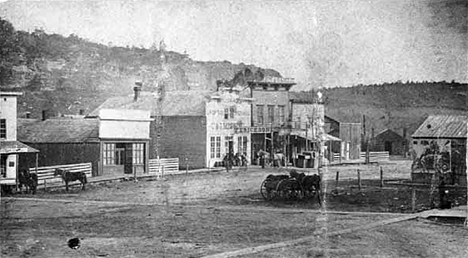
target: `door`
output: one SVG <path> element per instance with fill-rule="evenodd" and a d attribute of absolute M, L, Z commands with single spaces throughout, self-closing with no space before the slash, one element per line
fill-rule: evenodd
<path fill-rule="evenodd" d="M 125 155 L 124 172 L 126 174 L 133 174 L 133 154 L 132 143 L 129 143 L 125 144 Z"/>
<path fill-rule="evenodd" d="M 384 143 L 384 150 L 389 152 L 389 156 L 390 155 L 394 154 L 392 152 L 392 142 L 386 141 Z"/>

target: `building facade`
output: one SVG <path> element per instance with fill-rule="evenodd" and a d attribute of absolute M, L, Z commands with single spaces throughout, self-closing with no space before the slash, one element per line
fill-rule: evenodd
<path fill-rule="evenodd" d="M 251 130 L 250 126 L 251 120 L 251 110 L 252 98 L 240 97 L 240 87 L 235 88 L 219 88 L 218 91 L 212 94 L 206 103 L 207 138 L 207 150 L 206 161 L 207 167 L 212 167 L 220 163 L 224 157 L 229 153 L 233 155 L 239 155 L 244 154 L 250 161 L 251 153 Z"/>
<path fill-rule="evenodd" d="M 111 176 L 146 172 L 148 159 L 149 125 L 149 113 L 145 111 L 131 110 L 120 110 L 102 109 L 96 118 L 64 118 L 20 119 L 18 138 L 41 151 L 38 160 L 38 166 L 50 166 L 83 163 L 92 163 L 92 176 Z M 32 167 L 34 160 L 25 156 L 20 164 L 24 169 Z"/>
<path fill-rule="evenodd" d="M 17 141 L 17 97 L 23 94 L 16 92 L 0 92 L 0 184 L 5 185 L 16 185 L 17 181 L 17 175 L 19 167 L 19 155 L 26 155 L 29 153 L 37 153 L 37 150 L 21 142 Z M 34 155 L 32 159 L 36 159 Z"/>
<path fill-rule="evenodd" d="M 432 115 L 428 117 L 412 135 L 412 157 L 413 159 L 412 172 L 413 179 L 425 173 L 434 173 L 434 171 L 438 171 L 449 176 L 448 183 L 453 184 L 466 185 L 466 154 L 468 116 L 446 115 Z"/>
<path fill-rule="evenodd" d="M 251 108 L 251 126 L 257 128 L 261 132 L 251 132 L 252 145 L 251 149 L 252 151 L 251 156 L 255 162 L 257 153 L 261 150 L 273 153 L 284 149 L 284 145 L 278 138 L 281 127 L 286 127 L 290 113 L 289 92 L 290 88 L 296 84 L 292 78 L 265 77 L 261 80 L 257 80 L 247 81 L 250 91 L 250 96 L 254 101 Z"/>

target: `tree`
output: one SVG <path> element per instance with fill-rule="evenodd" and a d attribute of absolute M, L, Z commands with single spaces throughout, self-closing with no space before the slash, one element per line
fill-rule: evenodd
<path fill-rule="evenodd" d="M 5 20 L 0 17 L 0 79 L 0 84 L 8 84 L 11 80 L 12 71 L 12 67 L 19 62 L 20 53 L 20 49 L 17 43 L 16 32 L 12 24 L 6 20 Z"/>

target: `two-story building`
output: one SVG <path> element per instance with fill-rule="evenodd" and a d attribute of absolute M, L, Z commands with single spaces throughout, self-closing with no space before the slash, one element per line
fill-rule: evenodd
<path fill-rule="evenodd" d="M 225 88 L 220 87 L 217 92 L 212 93 L 206 103 L 207 138 L 207 166 L 211 167 L 222 160 L 225 155 L 229 153 L 233 154 L 245 154 L 248 160 L 251 158 L 251 109 L 252 99 L 241 95 L 242 87 Z"/>
<path fill-rule="evenodd" d="M 17 141 L 17 97 L 23 95 L 18 92 L 0 92 L 0 173 L 0 184 L 3 185 L 12 186 L 17 184 L 17 177 L 19 165 L 19 155 L 25 155 L 28 153 L 37 153 L 37 150 L 21 142 Z"/>
<path fill-rule="evenodd" d="M 287 126 L 287 124 L 290 112 L 289 91 L 295 83 L 292 78 L 269 77 L 267 76 L 260 80 L 251 80 L 247 82 L 250 89 L 251 97 L 254 101 L 251 110 L 252 117 L 251 124 L 253 128 L 251 132 L 252 144 L 252 157 L 261 150 L 272 153 L 278 150 L 283 150 L 284 146 L 278 137 L 281 128 Z"/>

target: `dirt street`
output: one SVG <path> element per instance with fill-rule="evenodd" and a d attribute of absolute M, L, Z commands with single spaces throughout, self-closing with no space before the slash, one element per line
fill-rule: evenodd
<path fill-rule="evenodd" d="M 76 187 L 67 193 L 62 189 L 39 193 L 35 196 L 23 194 L 1 200 L 1 211 L 0 236 L 2 257 L 198 257 L 306 237 L 320 233 L 324 228 L 329 232 L 346 229 L 401 216 L 401 214 L 365 212 L 378 210 L 354 208 L 349 207 L 372 207 L 373 205 L 347 203 L 348 199 L 330 198 L 322 210 L 315 200 L 265 202 L 259 192 L 260 184 L 269 173 L 288 173 L 275 168 L 265 169 L 252 168 L 245 172 L 232 173 L 220 172 L 170 176 L 163 180 L 147 180 L 93 184 L 83 191 Z M 386 257 L 412 256 L 437 257 L 462 257 L 466 249 L 467 230 L 456 226 L 444 226 L 424 221 L 407 221 L 361 231 L 325 238 L 318 237 L 314 243 L 283 248 L 279 250 L 271 249 L 247 257 L 336 257 L 380 255 Z M 67 240 L 76 237 L 81 238 L 81 248 L 74 250 L 67 247 Z M 331 212 L 343 208 L 360 213 Z M 386 241 L 393 242 L 383 249 Z M 350 177 L 355 172 L 349 169 Z M 344 175 L 347 170 L 341 168 Z"/>

